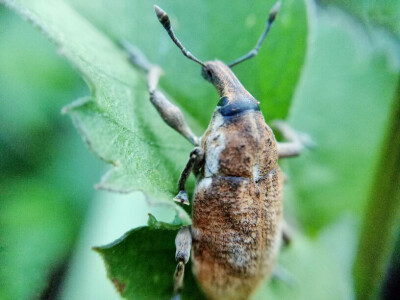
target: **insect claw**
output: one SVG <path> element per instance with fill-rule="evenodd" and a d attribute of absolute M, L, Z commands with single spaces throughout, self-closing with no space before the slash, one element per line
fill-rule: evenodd
<path fill-rule="evenodd" d="M 189 201 L 187 192 L 184 190 L 180 190 L 178 194 L 175 196 L 173 200 L 182 204 L 189 205 L 190 205 L 190 203 Z"/>

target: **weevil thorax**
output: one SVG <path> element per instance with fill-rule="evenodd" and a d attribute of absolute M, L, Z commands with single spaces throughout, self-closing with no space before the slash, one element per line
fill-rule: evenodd
<path fill-rule="evenodd" d="M 218 176 L 229 176 L 246 177 L 257 180 L 276 165 L 277 159 L 276 145 L 275 138 L 271 130 L 265 123 L 264 118 L 260 111 L 259 103 L 244 87 L 235 75 L 227 65 L 219 60 L 206 62 L 202 70 L 202 74 L 205 79 L 214 85 L 220 97 L 207 131 L 202 139 L 203 146 L 206 151 L 206 160 L 205 177 L 217 175 Z"/>

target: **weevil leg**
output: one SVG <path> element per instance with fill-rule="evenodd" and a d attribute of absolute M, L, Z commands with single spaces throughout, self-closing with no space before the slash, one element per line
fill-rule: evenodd
<path fill-rule="evenodd" d="M 150 100 L 154 107 L 155 107 L 162 118 L 169 126 L 181 134 L 195 146 L 199 144 L 199 139 L 192 131 L 184 118 L 182 111 L 175 105 L 170 102 L 162 92 L 157 89 L 159 79 L 162 74 L 162 69 L 158 66 L 151 64 L 143 53 L 138 49 L 130 44 L 126 41 L 121 41 L 120 43 L 126 50 L 129 54 L 130 61 L 136 66 L 147 73 L 148 89 L 150 96 Z"/>
<path fill-rule="evenodd" d="M 190 157 L 185 167 L 180 176 L 178 183 L 178 188 L 179 192 L 178 192 L 177 196 L 174 197 L 174 201 L 180 202 L 180 203 L 188 205 L 190 204 L 187 192 L 185 188 L 186 182 L 192 170 L 195 171 L 199 169 L 200 165 L 204 158 L 204 153 L 203 149 L 199 147 L 195 147 L 190 153 Z"/>
<path fill-rule="evenodd" d="M 292 128 L 284 121 L 276 120 L 272 124 L 283 136 L 288 142 L 278 142 L 278 152 L 279 158 L 284 158 L 298 156 L 302 151 L 305 147 L 312 148 L 316 147 L 314 143 L 308 135 L 300 132 L 296 131 Z"/>
<path fill-rule="evenodd" d="M 185 264 L 189 261 L 191 248 L 192 244 L 192 238 L 190 226 L 183 226 L 179 231 L 177 235 L 175 240 L 176 250 L 175 258 L 178 263 L 174 275 L 174 294 L 172 298 L 174 300 L 180 299 L 180 293 L 183 286 L 184 272 L 185 268 Z"/>

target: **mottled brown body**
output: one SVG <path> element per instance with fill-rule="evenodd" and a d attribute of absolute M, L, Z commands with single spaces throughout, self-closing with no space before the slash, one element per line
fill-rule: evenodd
<path fill-rule="evenodd" d="M 282 205 L 282 182 L 280 170 L 277 164 L 278 153 L 275 138 L 260 112 L 250 110 L 225 119 L 216 111 L 208 129 L 201 140 L 201 145 L 205 151 L 205 162 L 197 185 L 193 202 L 192 249 L 193 271 L 206 295 L 211 299 L 248 299 L 261 281 L 271 274 L 278 253 L 281 237 Z"/>

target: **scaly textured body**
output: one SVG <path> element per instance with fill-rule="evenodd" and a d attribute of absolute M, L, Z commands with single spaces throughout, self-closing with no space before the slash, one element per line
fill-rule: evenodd
<path fill-rule="evenodd" d="M 279 248 L 281 237 L 282 208 L 281 175 L 277 160 L 278 156 L 275 138 L 271 130 L 266 124 L 260 111 L 249 110 L 233 116 L 225 117 L 216 111 L 208 129 L 201 140 L 201 145 L 205 152 L 204 167 L 199 174 L 193 202 L 192 249 L 193 271 L 201 287 L 210 299 L 248 299 L 261 281 L 271 274 Z"/>

